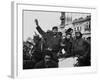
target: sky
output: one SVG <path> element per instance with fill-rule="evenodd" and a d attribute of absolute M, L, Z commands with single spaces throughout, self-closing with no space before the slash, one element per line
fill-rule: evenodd
<path fill-rule="evenodd" d="M 23 25 L 24 33 L 23 31 L 24 41 L 26 41 L 28 37 L 29 37 L 33 38 L 34 32 L 38 33 L 38 31 L 36 29 L 35 21 L 33 20 L 38 19 L 39 24 L 42 29 L 46 32 L 47 30 L 51 30 L 53 26 L 59 26 L 61 22 L 60 20 L 61 12 L 53 12 L 39 11 L 24 11 L 23 18 L 24 22 L 23 20 Z M 73 19 L 81 17 L 85 17 L 90 14 L 76 13 L 66 13 L 66 16 L 68 16 L 68 14 L 72 16 Z"/>

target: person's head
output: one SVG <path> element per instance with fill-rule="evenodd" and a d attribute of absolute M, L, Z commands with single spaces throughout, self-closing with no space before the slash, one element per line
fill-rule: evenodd
<path fill-rule="evenodd" d="M 51 61 L 52 57 L 52 55 L 51 51 L 46 51 L 44 54 L 44 61 L 47 62 Z"/>
<path fill-rule="evenodd" d="M 82 33 L 80 32 L 76 32 L 75 35 L 77 39 L 82 38 Z"/>
<path fill-rule="evenodd" d="M 45 54 L 44 59 L 45 62 L 49 62 L 51 60 L 51 56 L 47 55 L 46 56 Z"/>
<path fill-rule="evenodd" d="M 67 33 L 71 33 L 72 34 L 73 33 L 73 29 L 71 28 L 70 28 L 66 31 L 66 35 Z"/>
<path fill-rule="evenodd" d="M 51 30 L 47 30 L 47 33 L 51 32 L 49 31 Z"/>
<path fill-rule="evenodd" d="M 88 36 L 87 41 L 91 42 L 91 37 L 89 37 Z"/>
<path fill-rule="evenodd" d="M 68 39 L 70 39 L 71 38 L 71 34 L 67 34 L 66 37 Z"/>
<path fill-rule="evenodd" d="M 35 35 L 33 38 L 34 42 L 37 44 L 38 43 L 40 39 L 39 35 Z"/>
<path fill-rule="evenodd" d="M 86 39 L 90 41 L 91 39 L 91 37 L 89 37 Z"/>
<path fill-rule="evenodd" d="M 56 26 L 55 25 L 52 29 L 53 32 L 56 33 L 58 32 L 58 27 Z"/>

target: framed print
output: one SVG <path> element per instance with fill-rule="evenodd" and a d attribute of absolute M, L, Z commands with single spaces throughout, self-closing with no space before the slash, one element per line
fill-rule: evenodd
<path fill-rule="evenodd" d="M 12 77 L 16 78 L 18 77 L 45 76 L 58 75 L 74 73 L 94 72 L 96 71 L 96 55 L 94 46 L 93 37 L 95 37 L 96 16 L 96 9 L 94 8 L 78 7 L 68 6 L 50 5 L 46 5 L 30 4 L 24 3 L 12 2 L 12 12 L 11 10 L 12 16 L 12 55 L 11 53 L 12 61 L 12 69 L 11 73 Z"/>

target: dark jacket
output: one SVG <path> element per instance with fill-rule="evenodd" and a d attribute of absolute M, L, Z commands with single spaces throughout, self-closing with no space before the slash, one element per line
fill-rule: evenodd
<path fill-rule="evenodd" d="M 79 39 L 77 39 L 73 41 L 73 52 L 76 56 L 77 55 L 85 57 L 83 58 L 90 57 L 90 44 L 85 40 L 81 38 Z"/>
<path fill-rule="evenodd" d="M 43 59 L 42 61 L 38 62 L 35 66 L 35 68 L 39 69 L 42 68 L 57 68 L 58 66 L 57 62 L 56 62 L 52 60 L 50 62 L 46 63 L 45 62 Z"/>
<path fill-rule="evenodd" d="M 54 33 L 52 31 L 46 32 L 43 31 L 40 27 L 41 26 L 37 26 L 36 28 L 38 31 L 42 36 L 45 42 L 45 47 L 48 48 L 52 49 L 53 50 L 59 50 L 61 38 L 61 34 L 58 32 L 55 36 Z"/>
<path fill-rule="evenodd" d="M 71 54 L 72 47 L 72 43 L 70 39 L 68 40 L 69 39 L 65 39 L 64 45 L 65 44 L 64 48 L 67 53 L 70 54 Z"/>

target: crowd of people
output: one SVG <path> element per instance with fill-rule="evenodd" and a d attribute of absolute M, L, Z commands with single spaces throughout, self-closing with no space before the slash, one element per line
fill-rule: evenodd
<path fill-rule="evenodd" d="M 36 26 L 37 26 L 36 28 L 39 33 L 42 37 L 41 37 L 38 35 L 34 35 L 33 42 L 28 42 L 30 41 L 23 42 L 23 69 L 32 69 L 49 68 L 57 68 L 59 67 L 58 63 L 59 65 L 59 59 L 62 58 L 74 57 L 78 57 L 77 59 L 78 63 L 73 66 L 90 66 L 91 64 L 91 41 L 89 37 L 87 40 L 86 40 L 82 38 L 82 33 L 80 32 L 75 32 L 75 37 L 72 37 L 73 29 L 69 28 L 69 29 L 65 31 L 65 35 L 64 35 L 60 32 L 58 31 L 58 27 L 56 26 L 53 27 L 51 31 L 50 30 L 46 32 L 42 30 L 42 28 L 40 27 L 37 19 L 35 19 Z M 61 51 L 64 50 L 65 52 Z"/>

